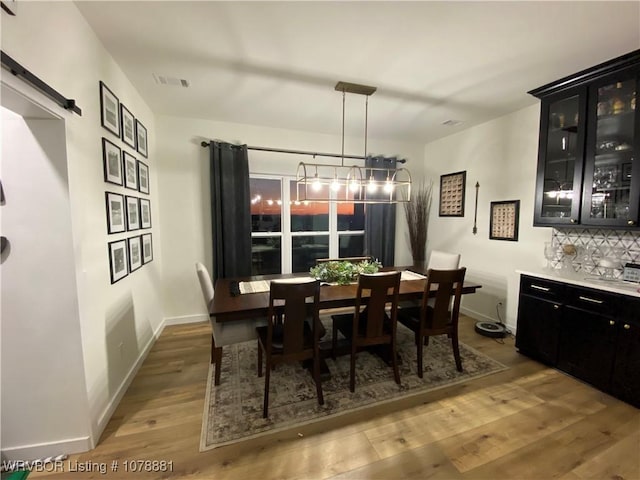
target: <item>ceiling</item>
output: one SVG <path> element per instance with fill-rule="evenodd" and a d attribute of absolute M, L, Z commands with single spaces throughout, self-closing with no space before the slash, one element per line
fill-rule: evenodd
<path fill-rule="evenodd" d="M 601 1 L 467 2 L 352 2 L 101 1 L 78 1 L 77 6 L 105 46 L 155 114 L 207 119 L 340 135 L 342 124 L 342 95 L 333 89 L 338 80 L 378 87 L 369 100 L 368 137 L 425 143 L 538 102 L 526 91 L 631 51 L 640 48 L 640 2 Z M 346 94 L 346 135 L 363 136 L 365 96 Z M 188 80 L 189 87 L 156 84 L 153 74 Z M 459 126 L 443 126 L 447 120 L 462 121 Z"/>

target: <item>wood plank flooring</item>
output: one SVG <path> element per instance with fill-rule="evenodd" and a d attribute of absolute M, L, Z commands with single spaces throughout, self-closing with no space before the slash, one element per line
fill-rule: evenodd
<path fill-rule="evenodd" d="M 477 335 L 473 330 L 474 320 L 464 316 L 461 320 L 461 341 L 510 366 L 506 371 L 414 397 L 274 435 L 200 453 L 199 446 L 207 374 L 209 366 L 210 331 L 208 323 L 167 327 L 159 338 L 105 430 L 96 449 L 70 458 L 58 472 L 33 472 L 30 478 L 46 477 L 59 479 L 126 478 L 253 479 L 526 479 L 537 480 L 557 478 L 568 480 L 601 479 L 640 480 L 640 411 L 566 375 L 546 367 L 516 352 L 512 338 L 498 341 Z M 172 462 L 172 471 L 161 472 L 125 470 L 125 461 L 154 460 Z M 69 465 L 99 465 L 104 462 L 108 472 L 69 472 Z"/>

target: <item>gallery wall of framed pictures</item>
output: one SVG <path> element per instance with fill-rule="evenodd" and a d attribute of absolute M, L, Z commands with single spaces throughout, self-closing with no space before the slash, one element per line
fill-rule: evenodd
<path fill-rule="evenodd" d="M 108 184 L 104 192 L 105 198 L 106 228 L 107 234 L 125 238 L 113 238 L 108 241 L 108 256 L 111 284 L 115 283 L 141 268 L 153 260 L 153 250 L 152 233 L 144 231 L 152 228 L 150 188 L 150 169 L 148 155 L 148 140 L 146 127 L 104 82 L 99 81 L 101 126 L 109 133 L 102 139 L 102 159 L 105 183 Z"/>

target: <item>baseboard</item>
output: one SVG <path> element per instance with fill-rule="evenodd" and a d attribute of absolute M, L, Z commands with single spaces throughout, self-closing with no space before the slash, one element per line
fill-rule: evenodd
<path fill-rule="evenodd" d="M 130 369 L 118 388 L 116 392 L 99 418 L 95 429 L 94 442 L 90 449 L 95 447 L 108 423 L 131 383 L 135 377 L 155 342 L 161 334 L 167 323 L 163 319 L 160 324 L 142 350 L 136 361 Z"/>
<path fill-rule="evenodd" d="M 57 452 L 58 455 L 85 452 L 93 448 L 90 436 L 86 436 L 43 443 L 19 446 L 6 448 L 2 446 L 2 461 L 32 461 L 52 456 L 52 452 Z"/>
<path fill-rule="evenodd" d="M 173 325 L 177 325 L 193 323 L 206 322 L 208 321 L 208 317 L 204 314 L 198 314 L 194 315 L 188 315 L 172 317 L 168 317 L 164 319 L 165 324 L 166 326 Z"/>

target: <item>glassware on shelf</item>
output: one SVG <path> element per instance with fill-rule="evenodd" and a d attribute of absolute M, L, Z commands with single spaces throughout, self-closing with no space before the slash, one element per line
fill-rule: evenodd
<path fill-rule="evenodd" d="M 616 280 L 615 271 L 623 269 L 622 262 L 622 257 L 624 254 L 624 248 L 619 247 L 599 246 L 593 254 L 594 262 L 598 268 L 602 280 L 613 281 L 611 280 Z"/>
<path fill-rule="evenodd" d="M 577 256 L 578 252 L 577 247 L 573 244 L 569 243 L 561 246 L 562 261 L 561 266 L 561 270 L 568 272 L 574 272 L 574 262 Z"/>
<path fill-rule="evenodd" d="M 561 259 L 562 255 L 562 251 L 560 246 L 556 245 L 552 242 L 545 242 L 544 251 L 544 255 L 547 262 L 546 269 L 555 269 L 553 262 L 556 262 Z"/>

